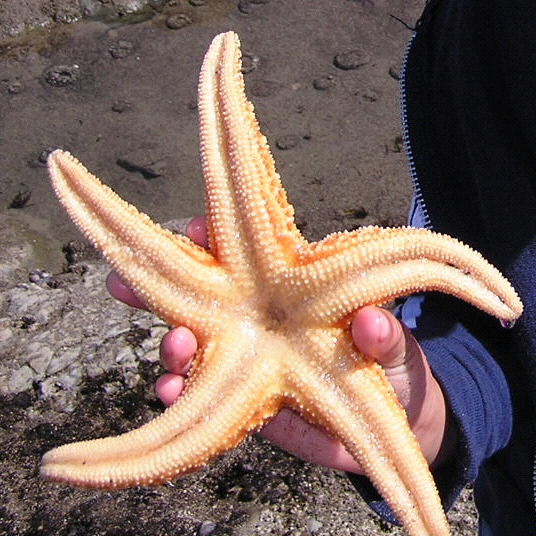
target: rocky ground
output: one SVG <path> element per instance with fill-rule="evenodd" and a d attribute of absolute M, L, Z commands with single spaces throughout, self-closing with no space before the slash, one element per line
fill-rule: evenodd
<path fill-rule="evenodd" d="M 50 447 L 72 440 L 115 434 L 136 427 L 163 410 L 151 389 L 158 374 L 158 342 L 168 328 L 150 314 L 128 309 L 107 296 L 103 283 L 107 270 L 76 232 L 51 193 L 43 163 L 51 148 L 66 147 L 119 193 L 160 222 L 201 213 L 203 205 L 197 138 L 196 79 L 203 54 L 215 33 L 231 29 L 239 32 L 245 53 L 246 85 L 292 201 L 296 206 L 299 226 L 311 240 L 327 233 L 370 223 L 403 224 L 410 191 L 401 143 L 396 78 L 410 31 L 400 20 L 412 26 L 423 6 L 422 0 L 199 0 L 164 2 L 4 1 L 0 2 L 0 241 L 3 253 L 0 263 L 0 478 L 0 534 L 19 535 L 305 535 L 341 535 L 400 534 L 377 519 L 359 499 L 344 474 L 302 463 L 255 437 L 200 472 L 153 489 L 144 488 L 111 493 L 74 489 L 38 479 L 39 458 Z M 476 516 L 467 492 L 451 514 L 454 534 L 474 535 Z"/>

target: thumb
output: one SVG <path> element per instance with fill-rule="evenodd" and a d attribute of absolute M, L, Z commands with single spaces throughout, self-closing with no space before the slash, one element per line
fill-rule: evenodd
<path fill-rule="evenodd" d="M 400 401 L 406 410 L 411 421 L 413 416 L 419 413 L 428 389 L 431 375 L 425 358 L 418 344 L 412 336 L 408 329 L 389 312 L 378 307 L 363 307 L 356 313 L 351 329 L 354 342 L 358 350 L 363 354 L 373 359 L 382 366 Z"/>
<path fill-rule="evenodd" d="M 381 308 L 368 306 L 363 308 L 357 312 L 351 326 L 351 331 L 354 342 L 359 351 L 378 362 L 383 368 L 396 393 L 398 399 L 406 411 L 409 422 L 421 445 L 422 450 L 429 462 L 441 460 L 453 450 L 454 436 L 442 446 L 446 431 L 448 418 L 444 396 L 439 385 L 433 376 L 421 348 L 408 329 L 389 312 Z"/>
<path fill-rule="evenodd" d="M 368 306 L 359 310 L 355 316 L 351 328 L 352 337 L 356 346 L 360 352 L 374 359 L 387 370 L 402 366 L 407 361 L 408 341 L 406 330 L 398 320 L 389 312 L 378 307 Z"/>

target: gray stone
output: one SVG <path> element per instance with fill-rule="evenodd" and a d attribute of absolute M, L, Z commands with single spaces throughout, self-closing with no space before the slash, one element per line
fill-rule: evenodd
<path fill-rule="evenodd" d="M 53 271 L 59 271 L 61 267 L 58 256 L 55 252 L 61 251 L 61 245 L 55 240 L 51 236 L 48 222 L 32 216 L 27 213 L 22 213 L 17 210 L 9 210 L 0 214 L 0 242 L 2 246 L 2 255 L 0 261 L 0 289 L 4 288 L 16 281 L 26 281 L 29 272 L 37 267 Z"/>

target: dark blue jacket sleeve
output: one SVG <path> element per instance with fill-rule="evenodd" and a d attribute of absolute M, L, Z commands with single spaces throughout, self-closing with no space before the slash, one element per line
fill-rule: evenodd
<path fill-rule="evenodd" d="M 450 297 L 430 295 L 410 297 L 399 310 L 399 316 L 409 324 L 427 357 L 434 375 L 442 387 L 451 413 L 454 430 L 458 438 L 458 449 L 451 460 L 435 471 L 434 475 L 444 507 L 448 509 L 466 484 L 475 480 L 479 469 L 484 460 L 506 445 L 510 436 L 512 427 L 512 411 L 509 390 L 503 373 L 490 348 L 481 342 L 482 338 L 471 333 L 470 329 L 455 319 L 460 317 L 459 304 Z M 393 514 L 363 477 L 350 476 L 352 481 L 373 509 L 389 521 L 394 521 Z M 497 322 L 496 331 L 502 331 Z"/>
<path fill-rule="evenodd" d="M 460 322 L 451 320 L 443 307 L 435 306 L 428 308 L 424 302 L 423 314 L 417 318 L 414 334 L 424 350 L 434 375 L 440 384 L 449 407 L 458 438 L 458 450 L 450 465 L 439 472 L 435 477 L 445 506 L 450 507 L 461 490 L 468 482 L 474 482 L 481 464 L 508 443 L 512 429 L 512 409 L 508 385 L 502 370 L 492 352 L 497 345 L 485 346 L 481 337 L 474 336 L 468 328 Z M 497 323 L 495 329 L 498 333 L 502 329 Z M 436 300 L 448 303 L 451 298 Z M 409 300 L 419 300 L 415 297 Z"/>

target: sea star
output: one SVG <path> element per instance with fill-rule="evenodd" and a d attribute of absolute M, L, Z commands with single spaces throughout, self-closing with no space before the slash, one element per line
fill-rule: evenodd
<path fill-rule="evenodd" d="M 55 191 L 74 222 L 100 251 L 148 308 L 171 325 L 187 325 L 196 335 L 200 346 L 184 394 L 164 414 L 140 428 L 120 436 L 64 445 L 45 454 L 40 473 L 47 478 L 87 487 L 112 488 L 160 483 L 195 469 L 234 446 L 285 407 L 289 407 L 342 442 L 359 463 L 411 535 L 444 535 L 450 532 L 429 469 L 383 370 L 369 358 L 357 354 L 348 331 L 351 313 L 365 304 L 380 304 L 415 291 L 438 290 L 458 296 L 505 321 L 513 321 L 521 314 L 522 304 L 505 278 L 476 252 L 450 237 L 410 228 L 388 229 L 372 227 L 330 235 L 318 243 L 307 242 L 297 229 L 268 146 L 244 92 L 238 36 L 231 32 L 216 36 L 205 57 L 200 76 L 199 95 L 201 156 L 206 189 L 206 209 L 210 247 L 208 251 L 160 227 L 121 199 L 69 154 L 58 150 L 50 155 L 48 164 Z"/>

